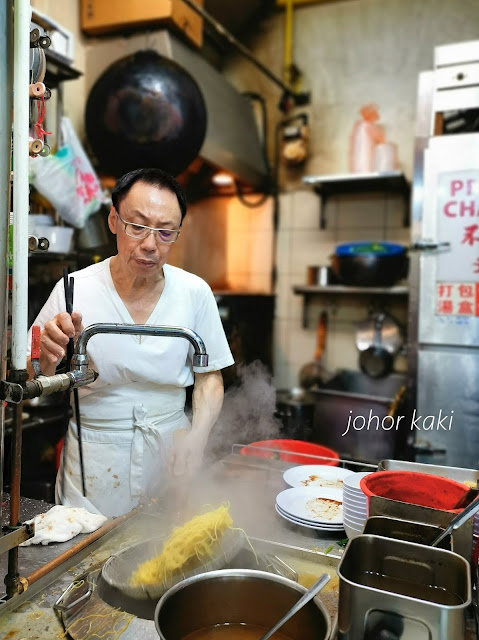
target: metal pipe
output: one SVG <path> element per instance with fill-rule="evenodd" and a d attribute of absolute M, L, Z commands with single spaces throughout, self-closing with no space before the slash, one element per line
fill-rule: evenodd
<path fill-rule="evenodd" d="M 210 14 L 192 0 L 183 0 L 184 3 L 201 16 L 208 23 L 214 28 L 216 32 L 227 39 L 229 43 L 233 45 L 236 49 L 259 69 L 262 73 L 268 77 L 288 95 L 301 97 L 295 91 L 285 84 L 254 56 L 252 52 L 241 43 L 220 23 Z"/>
<path fill-rule="evenodd" d="M 13 278 L 12 303 L 12 356 L 11 363 L 12 369 L 25 370 L 27 358 L 28 302 L 28 222 L 29 200 L 29 78 L 30 36 L 31 9 L 29 0 L 15 0 L 14 5 L 14 93 L 13 97 L 14 115 L 13 150 Z"/>
<path fill-rule="evenodd" d="M 22 445 L 22 403 L 15 406 L 14 422 L 13 429 L 11 447 L 11 477 L 10 500 L 10 526 L 14 527 L 19 524 L 20 504 L 21 457 Z M 8 599 L 18 594 L 20 587 L 20 578 L 18 570 L 18 546 L 11 548 L 8 554 L 8 572 L 5 578 L 6 591 Z"/>
<path fill-rule="evenodd" d="M 7 333 L 6 329 L 8 318 L 8 281 L 7 264 L 10 209 L 11 145 L 12 119 L 13 79 L 12 71 L 13 47 L 13 14 L 11 2 L 2 2 L 0 6 L 0 85 L 3 89 L 3 96 L 0 102 L 0 295 L 2 296 L 0 304 L 0 379 L 5 380 L 7 369 Z M 0 496 L 3 491 L 4 430 L 5 412 L 4 403 L 0 401 Z M 2 512 L 1 501 L 0 502 L 0 517 Z"/>
<path fill-rule="evenodd" d="M 195 350 L 195 355 L 193 363 L 195 366 L 206 367 L 208 363 L 208 357 L 203 340 L 197 333 L 190 329 L 181 327 L 153 325 L 119 324 L 115 323 L 98 323 L 86 327 L 79 337 L 77 343 L 75 351 L 71 361 L 72 365 L 75 369 L 80 370 L 88 365 L 89 361 L 86 350 L 87 344 L 91 337 L 97 334 L 120 334 L 141 335 L 185 338 L 192 344 Z"/>
<path fill-rule="evenodd" d="M 45 395 L 48 395 L 73 388 L 85 386 L 94 382 L 98 376 L 98 373 L 90 369 L 83 371 L 76 370 L 61 374 L 57 374 L 50 376 L 40 376 L 26 383 L 23 396 L 25 400 Z"/>
<path fill-rule="evenodd" d="M 26 577 L 27 585 L 30 585 L 37 581 L 48 573 L 105 534 L 125 521 L 129 519 L 138 513 L 138 509 L 134 508 L 133 510 L 122 516 L 115 518 L 84 538 L 78 543 L 67 550 Z"/>

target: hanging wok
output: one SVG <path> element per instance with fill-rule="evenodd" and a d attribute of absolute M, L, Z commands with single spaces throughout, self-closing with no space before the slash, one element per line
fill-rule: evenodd
<path fill-rule="evenodd" d="M 207 118 L 205 102 L 197 83 L 190 74 L 175 62 L 162 56 L 152 50 L 144 50 L 116 61 L 97 79 L 88 96 L 85 119 L 86 135 L 99 164 L 100 171 L 117 177 L 131 170 L 143 167 L 156 167 L 176 176 L 185 170 L 198 154 L 205 138 Z"/>

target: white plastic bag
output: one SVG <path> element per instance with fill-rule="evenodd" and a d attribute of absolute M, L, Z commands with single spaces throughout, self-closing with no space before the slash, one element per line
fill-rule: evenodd
<path fill-rule="evenodd" d="M 77 228 L 83 228 L 88 217 L 99 209 L 101 205 L 110 202 L 103 193 L 97 176 L 75 132 L 71 121 L 66 117 L 62 117 L 61 126 L 63 145 L 57 152 L 46 157 L 38 156 L 30 159 L 30 182 L 52 205 L 64 221 Z"/>

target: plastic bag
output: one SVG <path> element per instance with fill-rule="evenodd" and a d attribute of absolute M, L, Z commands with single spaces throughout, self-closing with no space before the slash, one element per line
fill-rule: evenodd
<path fill-rule="evenodd" d="M 46 157 L 38 156 L 30 159 L 30 182 L 52 205 L 64 221 L 77 228 L 83 228 L 88 217 L 109 201 L 103 193 L 97 176 L 77 136 L 70 120 L 66 117 L 62 117 L 61 124 L 62 137 L 64 144 L 57 152 Z"/>

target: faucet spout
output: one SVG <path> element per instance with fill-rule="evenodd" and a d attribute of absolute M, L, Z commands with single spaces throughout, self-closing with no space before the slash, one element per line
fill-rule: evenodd
<path fill-rule="evenodd" d="M 178 337 L 186 339 L 191 343 L 195 351 L 193 362 L 194 366 L 205 367 L 208 365 L 208 355 L 203 340 L 197 333 L 190 329 L 182 327 L 155 325 L 146 325 L 111 323 L 97 323 L 86 327 L 79 337 L 77 343 L 76 348 L 71 360 L 72 367 L 78 370 L 83 370 L 89 366 L 89 360 L 86 349 L 88 342 L 92 336 L 100 333 L 107 334 L 122 334 L 173 337 Z"/>

